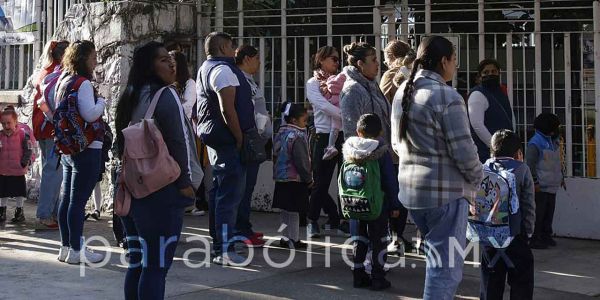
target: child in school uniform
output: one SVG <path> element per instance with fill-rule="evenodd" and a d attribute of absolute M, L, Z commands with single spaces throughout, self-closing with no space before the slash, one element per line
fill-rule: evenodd
<path fill-rule="evenodd" d="M 32 151 L 30 133 L 18 126 L 18 116 L 13 106 L 7 106 L 1 113 L 0 121 L 2 125 L 2 129 L 0 132 L 0 223 L 5 222 L 7 217 L 7 207 L 8 199 L 13 198 L 16 200 L 16 208 L 11 223 L 17 224 L 25 222 L 23 207 L 26 196 L 26 181 L 25 176 L 31 163 Z"/>
<path fill-rule="evenodd" d="M 299 214 L 306 213 L 308 208 L 309 190 L 313 183 L 307 133 L 306 134 L 307 112 L 302 105 L 288 102 L 283 105 L 282 114 L 283 118 L 282 124 L 274 140 L 274 173 L 275 187 L 272 207 L 281 209 L 281 222 L 285 227 L 282 233 L 284 237 L 280 242 L 281 247 L 293 249 L 306 249 L 306 244 L 299 239 Z"/>
<path fill-rule="evenodd" d="M 532 299 L 534 283 L 534 261 L 532 252 L 528 244 L 528 239 L 533 235 L 536 217 L 536 204 L 534 198 L 534 183 L 528 166 L 523 161 L 523 153 L 520 139 L 514 132 L 505 129 L 496 132 L 491 138 L 491 158 L 486 161 L 485 165 L 497 165 L 513 175 L 518 199 L 518 212 L 515 221 L 514 237 L 506 248 L 499 249 L 491 245 L 482 244 L 481 277 L 480 298 L 485 300 L 502 299 L 506 281 L 510 287 L 510 299 Z"/>

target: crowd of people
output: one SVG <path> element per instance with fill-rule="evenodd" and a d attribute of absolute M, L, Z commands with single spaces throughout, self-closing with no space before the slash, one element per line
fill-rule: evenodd
<path fill-rule="evenodd" d="M 380 290 L 390 287 L 385 267 L 388 252 L 400 252 L 413 246 L 403 235 L 409 214 L 429 249 L 427 256 L 424 299 L 452 299 L 462 278 L 463 256 L 452 254 L 454 241 L 464 249 L 468 237 L 483 244 L 481 299 L 501 299 L 507 277 L 513 299 L 533 298 L 533 256 L 530 248 L 543 249 L 557 244 L 551 237 L 556 192 L 564 183 L 558 144 L 560 120 L 554 114 L 544 113 L 535 118 L 535 133 L 525 149 L 514 130 L 514 119 L 507 95 L 500 82 L 500 65 L 493 59 L 483 60 L 478 68 L 481 83 L 472 90 L 467 101 L 449 85 L 458 67 L 453 43 L 438 35 L 423 39 L 416 51 L 403 41 L 391 41 L 385 49 L 386 72 L 378 83 L 380 67 L 375 46 L 358 41 L 342 47 L 348 64 L 340 71 L 340 52 L 332 46 L 320 47 L 312 59 L 314 74 L 306 83 L 307 105 L 300 101 L 284 101 L 277 113 L 267 111 L 265 98 L 253 76 L 260 68 L 259 51 L 249 44 L 234 48 L 233 38 L 224 32 L 213 32 L 205 38 L 206 61 L 199 68 L 195 82 L 191 77 L 184 54 L 155 41 L 136 48 L 126 87 L 116 107 L 114 144 L 111 129 L 104 119 L 106 102 L 92 84 L 97 61 L 94 43 L 87 41 L 55 41 L 48 44 L 44 66 L 37 76 L 32 128 L 17 122 L 17 113 L 11 105 L 2 110 L 0 140 L 0 221 L 6 221 L 8 198 L 17 199 L 13 223 L 24 223 L 23 204 L 26 194 L 25 175 L 35 157 L 31 151 L 36 140 L 40 148 L 42 164 L 41 190 L 37 211 L 39 229 L 59 229 L 61 238 L 58 260 L 71 264 L 102 261 L 103 255 L 82 246 L 86 204 L 95 189 L 96 199 L 101 199 L 98 184 L 112 149 L 116 175 L 114 231 L 118 242 L 129 251 L 130 266 L 125 277 L 125 299 L 163 299 L 166 279 L 182 229 L 185 211 L 202 216 L 207 205 L 214 265 L 241 265 L 250 263 L 236 251 L 235 239 L 250 247 L 264 246 L 263 233 L 255 231 L 250 220 L 250 205 L 260 166 L 272 146 L 274 191 L 272 208 L 279 208 L 283 230 L 279 246 L 291 249 L 306 249 L 298 228 L 307 222 L 307 235 L 314 239 L 331 230 L 354 238 L 353 287 Z M 172 163 L 176 176 L 150 174 L 143 168 L 161 159 Z M 328 190 L 337 167 L 340 197 L 333 199 Z M 153 154 L 138 150 L 157 142 L 169 152 Z M 143 194 L 126 172 L 138 171 L 138 184 L 147 190 Z M 309 132 L 308 104 L 312 108 L 314 133 Z M 101 205 L 98 200 L 90 217 L 100 218 Z M 159 139 L 135 135 L 134 130 L 150 132 Z M 498 252 L 505 253 L 510 261 L 494 260 Z M 325 225 L 318 224 L 322 211 L 329 217 Z M 274 129 L 272 123 L 281 114 L 281 124 Z"/>

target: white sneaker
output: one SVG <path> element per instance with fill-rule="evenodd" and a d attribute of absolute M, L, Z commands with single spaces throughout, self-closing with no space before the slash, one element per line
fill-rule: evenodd
<path fill-rule="evenodd" d="M 104 259 L 104 255 L 103 255 L 99 253 L 95 253 L 89 249 L 85 248 L 83 255 L 85 255 L 85 262 L 90 263 L 96 263 L 100 262 Z M 77 264 L 81 263 L 82 255 L 81 251 L 76 251 L 72 249 L 69 249 L 69 252 L 66 258 L 65 262 L 69 263 L 70 264 Z"/>
<path fill-rule="evenodd" d="M 221 255 L 215 257 L 212 261 L 215 264 L 225 266 L 246 267 L 251 263 L 246 258 L 235 253 L 229 252 L 228 253 L 224 253 Z"/>
<path fill-rule="evenodd" d="M 65 261 L 69 252 L 69 247 L 63 246 L 61 246 L 59 250 L 58 261 L 62 262 L 66 262 Z"/>
<path fill-rule="evenodd" d="M 322 159 L 325 160 L 329 160 L 333 158 L 338 155 L 339 151 L 334 147 L 332 146 L 328 146 L 325 150 L 325 152 Z"/>
<path fill-rule="evenodd" d="M 196 208 L 195 208 L 191 211 L 191 215 L 196 216 L 204 216 L 206 212 L 204 210 L 200 210 Z"/>

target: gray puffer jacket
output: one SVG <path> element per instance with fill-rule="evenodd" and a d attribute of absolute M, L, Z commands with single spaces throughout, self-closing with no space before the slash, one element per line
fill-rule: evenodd
<path fill-rule="evenodd" d="M 346 139 L 356 135 L 357 122 L 361 115 L 371 113 L 378 115 L 380 117 L 386 143 L 391 144 L 391 106 L 384 96 L 375 80 L 369 80 L 361 74 L 359 70 L 353 66 L 345 66 L 343 72 L 347 75 L 347 79 L 340 94 L 340 106 L 342 113 L 342 124 L 344 135 Z"/>

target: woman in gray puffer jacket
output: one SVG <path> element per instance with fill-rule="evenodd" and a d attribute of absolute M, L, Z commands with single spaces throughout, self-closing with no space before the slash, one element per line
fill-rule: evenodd
<path fill-rule="evenodd" d="M 347 56 L 348 66 L 344 67 L 343 72 L 347 75 L 347 79 L 344 84 L 340 97 L 342 117 L 342 124 L 344 135 L 346 139 L 357 135 L 356 130 L 357 122 L 361 115 L 370 113 L 378 115 L 381 120 L 385 140 L 388 145 L 391 141 L 391 106 L 381 91 L 378 84 L 375 79 L 379 71 L 379 62 L 376 55 L 376 49 L 367 43 L 357 43 L 353 43 L 345 46 L 343 50 Z"/>

